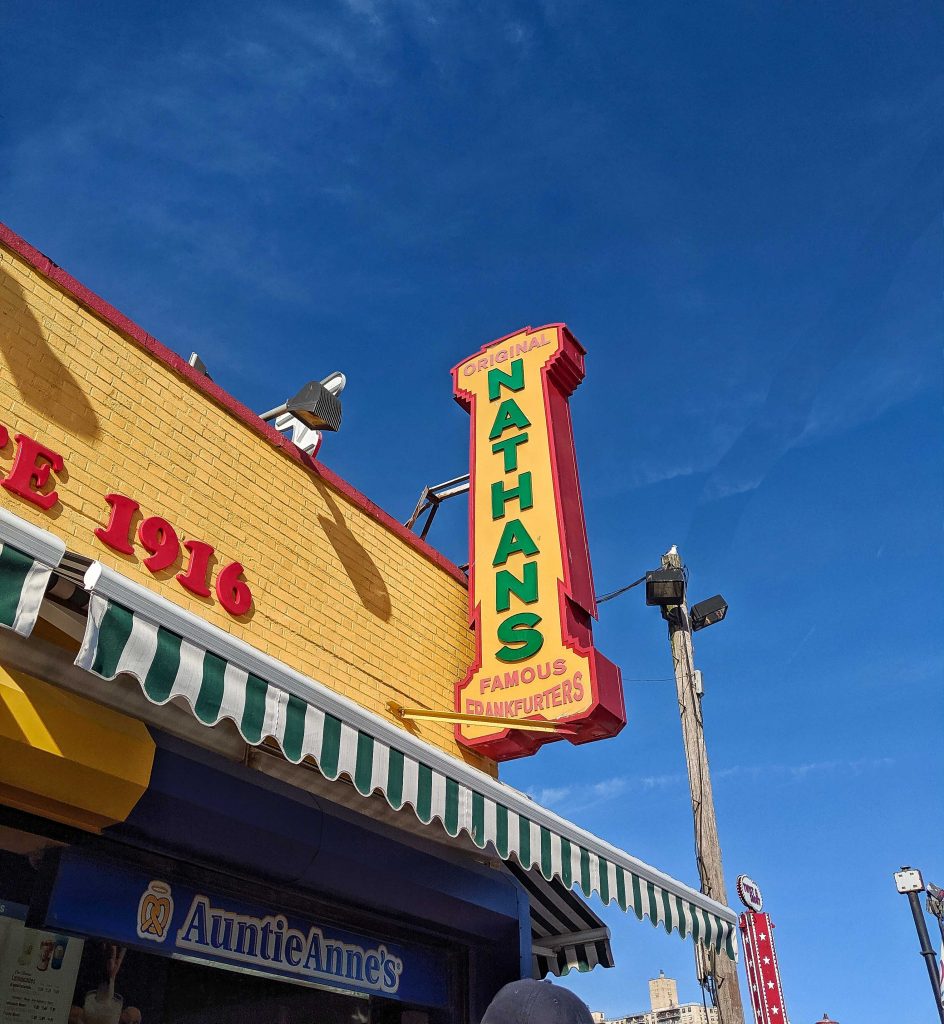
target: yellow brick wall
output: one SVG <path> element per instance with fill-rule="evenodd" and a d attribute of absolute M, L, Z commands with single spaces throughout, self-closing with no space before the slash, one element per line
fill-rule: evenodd
<path fill-rule="evenodd" d="M 260 649 L 389 719 L 388 700 L 438 709 L 453 709 L 453 686 L 473 658 L 474 642 L 467 625 L 467 590 L 458 581 L 309 470 L 282 453 L 136 343 L 100 320 L 14 253 L 0 245 L 0 421 L 10 431 L 11 443 L 0 451 L 0 473 L 6 475 L 13 461 L 13 433 L 25 433 L 63 455 L 67 470 L 58 477 L 59 504 L 47 512 L 1 488 L 0 502 L 13 513 L 63 537 L 69 549 L 104 563 Z M 203 540 L 217 549 L 213 575 L 230 560 L 243 563 L 253 596 L 253 612 L 242 619 L 232 618 L 213 597 L 204 600 L 183 589 L 173 577 L 180 563 L 155 577 L 140 563 L 146 552 L 124 557 L 99 541 L 92 531 L 107 522 L 109 510 L 103 496 L 113 490 L 138 500 L 143 514 L 165 516 L 183 539 Z M 415 732 L 421 738 L 490 772 L 495 766 L 456 745 L 450 725 L 423 722 Z"/>

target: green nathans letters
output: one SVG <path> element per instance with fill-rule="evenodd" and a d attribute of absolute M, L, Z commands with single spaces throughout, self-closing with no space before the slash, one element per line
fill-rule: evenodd
<path fill-rule="evenodd" d="M 512 554 L 522 553 L 529 557 L 539 554 L 539 549 L 520 520 L 514 519 L 509 521 L 505 524 L 493 561 L 493 567 L 504 565 Z"/>
<path fill-rule="evenodd" d="M 499 368 L 490 369 L 487 377 L 489 398 L 490 402 L 499 400 L 502 386 L 514 392 L 521 391 L 525 385 L 523 360 L 519 358 L 512 361 L 510 365 L 510 372 L 506 372 Z"/>
<path fill-rule="evenodd" d="M 503 470 L 506 473 L 518 470 L 518 446 L 528 442 L 528 433 L 521 433 L 495 442 L 491 447 L 493 454 L 503 454 Z"/>
<path fill-rule="evenodd" d="M 518 499 L 521 511 L 533 508 L 532 475 L 530 471 L 519 474 L 517 487 L 506 489 L 501 480 L 491 484 L 491 507 L 493 520 L 505 517 L 505 506 L 508 501 Z"/>
<path fill-rule="evenodd" d="M 497 411 L 495 419 L 488 438 L 493 441 L 499 439 L 506 430 L 513 427 L 523 430 L 531 425 L 526 415 L 514 399 L 507 399 L 501 403 Z"/>
<path fill-rule="evenodd" d="M 523 565 L 523 574 L 520 580 L 508 570 L 499 570 L 496 574 L 495 580 L 496 588 L 496 611 L 501 612 L 509 611 L 510 606 L 510 600 L 512 593 L 526 604 L 531 604 L 538 600 L 538 567 L 536 562 L 528 562 Z"/>
<path fill-rule="evenodd" d="M 496 651 L 496 658 L 506 663 L 526 660 L 536 654 L 543 647 L 544 639 L 541 633 L 535 628 L 541 621 L 541 617 L 535 613 L 523 612 L 508 617 L 500 623 L 497 632 L 497 638 L 506 645 Z"/>

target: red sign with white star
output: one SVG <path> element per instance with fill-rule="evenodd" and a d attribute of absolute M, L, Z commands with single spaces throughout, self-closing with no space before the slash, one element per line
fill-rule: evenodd
<path fill-rule="evenodd" d="M 745 953 L 745 964 L 754 1012 L 758 1024 L 787 1024 L 780 974 L 773 939 L 773 926 L 768 914 L 749 911 L 742 914 L 739 919 L 739 926 L 742 933 Z"/>

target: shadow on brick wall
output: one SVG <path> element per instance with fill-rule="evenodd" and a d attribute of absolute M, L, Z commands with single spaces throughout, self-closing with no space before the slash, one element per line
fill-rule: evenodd
<path fill-rule="evenodd" d="M 379 569 L 367 551 L 350 530 L 344 519 L 340 508 L 326 485 L 316 475 L 313 479 L 333 518 L 318 514 L 318 519 L 353 585 L 362 604 L 369 612 L 384 621 L 389 621 L 391 614 L 391 601 L 388 589 Z"/>
<path fill-rule="evenodd" d="M 0 349 L 23 402 L 71 432 L 88 439 L 95 439 L 100 433 L 99 419 L 78 381 L 48 343 L 42 322 L 30 306 L 27 294 L 19 283 L 0 263 Z"/>

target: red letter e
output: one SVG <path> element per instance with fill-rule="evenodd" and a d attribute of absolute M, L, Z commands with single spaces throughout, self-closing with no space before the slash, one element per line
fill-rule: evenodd
<path fill-rule="evenodd" d="M 58 494 L 54 489 L 45 494 L 41 489 L 48 483 L 51 468 L 58 473 L 63 470 L 64 464 L 62 456 L 25 435 L 15 434 L 17 448 L 12 468 L 8 477 L 0 481 L 3 487 L 24 499 L 46 510 L 50 509 L 58 500 Z"/>

